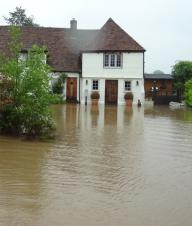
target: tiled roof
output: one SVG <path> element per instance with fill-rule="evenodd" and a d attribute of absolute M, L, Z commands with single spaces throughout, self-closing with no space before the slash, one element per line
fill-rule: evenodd
<path fill-rule="evenodd" d="M 143 52 L 146 50 L 140 45 L 130 36 L 118 25 L 110 18 L 103 26 L 98 32 L 94 39 L 93 43 L 89 46 L 89 50 L 96 51 L 122 51 L 139 52 Z"/>
<path fill-rule="evenodd" d="M 110 18 L 100 30 L 85 30 L 79 29 L 75 30 L 68 28 L 57 28 L 35 27 L 21 27 L 22 33 L 22 40 L 23 46 L 22 50 L 27 50 L 34 44 L 42 46 L 46 46 L 48 50 L 48 62 L 52 67 L 54 71 L 79 72 L 81 71 L 81 52 L 88 51 L 94 52 L 101 51 L 120 51 L 141 52 L 146 51 L 124 31 Z M 0 52 L 6 52 L 9 39 L 9 26 L 0 26 Z"/>
<path fill-rule="evenodd" d="M 144 74 L 144 78 L 147 79 L 155 79 L 153 80 L 158 79 L 172 80 L 173 78 L 171 74 Z"/>

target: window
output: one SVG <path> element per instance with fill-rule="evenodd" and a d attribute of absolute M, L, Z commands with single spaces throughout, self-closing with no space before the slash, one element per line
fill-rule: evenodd
<path fill-rule="evenodd" d="M 122 55 L 120 53 L 116 54 L 112 53 L 114 54 L 104 54 L 104 67 L 109 68 L 118 68 L 122 67 Z"/>
<path fill-rule="evenodd" d="M 117 67 L 121 67 L 121 55 L 119 53 L 117 56 L 117 61 L 116 64 L 117 62 Z"/>
<path fill-rule="evenodd" d="M 25 62 L 29 59 L 29 55 L 28 52 L 21 52 L 19 55 L 19 61 L 21 62 Z M 46 64 L 47 58 L 47 56 L 45 52 L 42 56 L 42 62 Z"/>
<path fill-rule="evenodd" d="M 131 81 L 125 81 L 125 87 L 124 87 L 126 91 L 131 91 Z"/>
<path fill-rule="evenodd" d="M 110 64 L 111 67 L 115 67 L 115 55 L 113 55 L 115 54 L 111 55 L 111 59 Z"/>
<path fill-rule="evenodd" d="M 110 55 L 106 54 L 104 56 L 104 67 L 109 67 L 109 56 Z"/>
<path fill-rule="evenodd" d="M 92 83 L 92 90 L 98 90 L 99 87 L 98 80 L 93 80 Z"/>

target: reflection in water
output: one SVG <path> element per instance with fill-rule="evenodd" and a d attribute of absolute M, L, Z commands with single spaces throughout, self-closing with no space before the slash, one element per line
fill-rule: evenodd
<path fill-rule="evenodd" d="M 91 122 L 92 126 L 93 127 L 97 127 L 98 126 L 99 112 L 99 106 L 97 105 L 93 105 L 91 108 L 91 118 L 92 124 Z"/>
<path fill-rule="evenodd" d="M 133 108 L 121 106 L 117 107 L 111 106 L 79 106 L 73 105 L 52 107 L 57 124 L 56 140 L 48 142 L 28 142 L 12 138 L 0 137 L 0 226 L 14 226 L 19 225 L 38 226 L 87 225 L 92 226 L 105 225 L 138 226 L 142 225 L 153 226 L 191 225 L 191 195 L 192 185 L 191 181 L 192 165 L 192 111 L 183 109 L 171 109 L 167 107 Z"/>
<path fill-rule="evenodd" d="M 117 107 L 115 106 L 109 106 L 105 108 L 105 125 L 116 126 L 117 124 Z"/>

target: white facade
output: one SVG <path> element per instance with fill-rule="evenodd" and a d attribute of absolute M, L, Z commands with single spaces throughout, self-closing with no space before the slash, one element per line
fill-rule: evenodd
<path fill-rule="evenodd" d="M 99 104 L 105 104 L 105 86 L 106 80 L 118 80 L 118 89 L 117 104 L 125 104 L 124 96 L 126 92 L 132 92 L 134 97 L 133 104 L 137 104 L 138 100 L 140 100 L 142 104 L 144 100 L 144 90 L 143 67 L 143 53 L 122 53 L 122 66 L 118 68 L 104 68 L 104 53 L 82 53 L 82 67 L 81 90 L 81 103 L 85 103 L 87 97 L 87 103 L 91 102 L 90 96 L 93 90 L 92 84 L 94 80 L 98 80 L 98 91 L 100 95 Z M 131 90 L 125 90 L 125 81 L 129 81 L 131 84 Z"/>

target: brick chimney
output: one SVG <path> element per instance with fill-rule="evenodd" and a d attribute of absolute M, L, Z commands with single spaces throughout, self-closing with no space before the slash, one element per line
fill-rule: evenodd
<path fill-rule="evenodd" d="M 70 22 L 70 26 L 71 30 L 74 30 L 72 31 L 77 30 L 77 21 L 74 17 Z"/>

